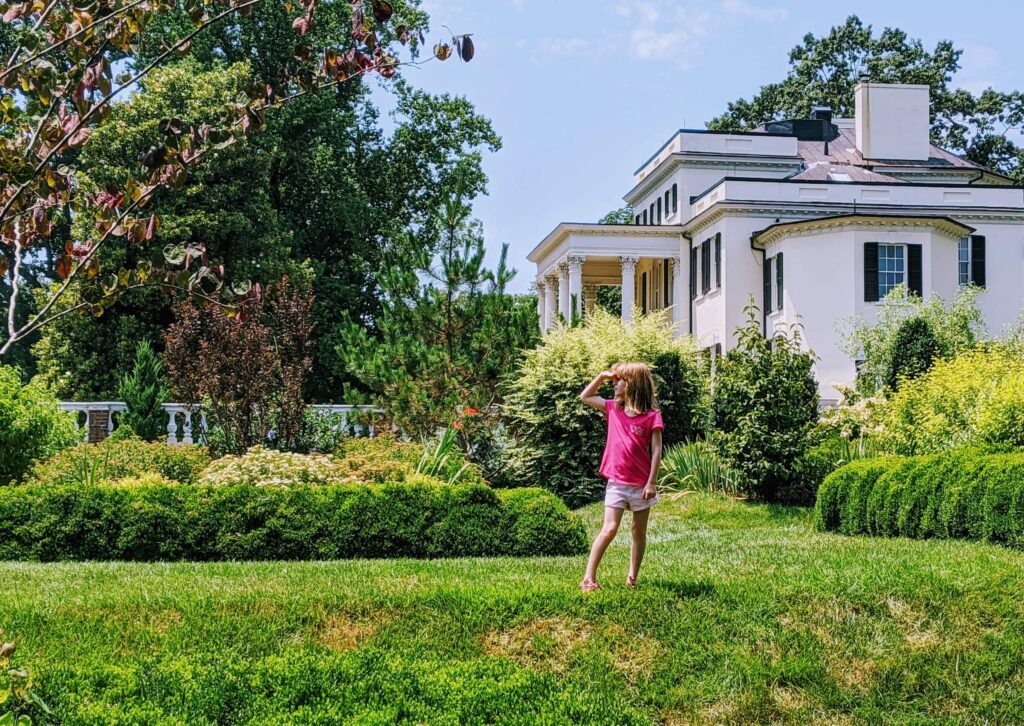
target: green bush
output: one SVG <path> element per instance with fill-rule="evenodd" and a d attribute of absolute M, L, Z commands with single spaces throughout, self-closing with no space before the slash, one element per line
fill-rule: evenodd
<path fill-rule="evenodd" d="M 913 380 L 906 381 L 883 410 L 880 442 L 887 449 L 900 455 L 918 455 L 942 452 L 968 445 L 983 445 L 989 447 L 1024 447 L 1024 360 L 1004 351 L 979 349 L 965 353 L 954 359 L 938 361 L 929 372 Z"/>
<path fill-rule="evenodd" d="M 659 389 L 662 415 L 666 423 L 665 439 L 673 440 L 678 431 L 703 432 L 707 418 L 706 381 L 691 339 L 676 337 L 671 323 L 661 314 L 638 317 L 629 326 L 598 308 L 582 326 L 572 328 L 560 326 L 547 333 L 538 348 L 526 352 L 523 363 L 510 382 L 504 410 L 509 433 L 509 443 L 506 453 L 507 478 L 522 486 L 538 486 L 556 493 L 572 507 L 598 499 L 604 485 L 598 471 L 607 429 L 602 414 L 579 402 L 579 393 L 596 374 L 618 361 L 647 362 L 670 396 L 663 400 Z M 614 395 L 609 384 L 600 393 L 606 397 Z"/>
<path fill-rule="evenodd" d="M 9 486 L 0 491 L 0 560 L 123 560 L 138 561 L 285 560 L 372 557 L 442 557 L 495 555 L 536 556 L 581 554 L 586 551 L 586 536 L 581 521 L 550 493 L 533 490 L 504 490 L 499 497 L 492 488 L 476 485 L 407 484 L 300 486 L 289 487 L 131 485 L 123 481 L 116 485 Z"/>
<path fill-rule="evenodd" d="M 255 446 L 242 455 L 228 455 L 214 461 L 203 471 L 199 484 L 217 487 L 247 485 L 255 487 L 276 487 L 285 488 L 298 485 L 322 486 L 362 480 L 342 469 L 334 457 L 321 454 L 300 454 L 273 450 Z"/>
<path fill-rule="evenodd" d="M 389 435 L 382 435 L 372 438 L 345 438 L 336 450 L 341 466 L 353 476 L 366 482 L 404 481 L 419 468 L 425 453 L 435 452 L 436 443 L 417 443 L 400 441 Z M 436 474 L 437 479 L 448 483 L 457 476 L 456 484 L 486 484 L 479 467 L 466 461 L 465 454 L 457 447 L 453 446 L 446 450 L 446 455 L 439 463 Z"/>
<path fill-rule="evenodd" d="M 929 322 L 924 317 L 913 317 L 902 321 L 896 330 L 893 339 L 891 356 L 888 362 L 885 378 L 885 386 L 890 390 L 897 390 L 905 379 L 915 378 L 927 372 L 940 354 L 940 344 Z"/>
<path fill-rule="evenodd" d="M 211 460 L 205 448 L 191 445 L 172 445 L 160 442 L 145 442 L 135 437 L 117 440 L 106 440 L 98 444 L 83 444 L 64 450 L 47 460 L 36 463 L 26 477 L 26 483 L 44 485 L 73 484 L 94 484 L 104 480 L 120 479 L 156 473 L 176 482 L 188 484 L 195 483 Z"/>
<path fill-rule="evenodd" d="M 32 464 L 33 460 L 48 457 L 67 447 L 73 446 L 78 440 L 73 415 L 60 410 L 55 399 L 42 385 L 35 381 L 23 384 L 18 368 L 0 365 L 0 485 L 19 480 Z"/>
<path fill-rule="evenodd" d="M 168 416 L 162 406 L 169 398 L 169 391 L 164 379 L 162 362 L 152 349 L 148 341 L 142 340 L 137 345 L 133 371 L 120 380 L 118 394 L 121 400 L 125 402 L 127 409 L 119 420 L 120 426 L 128 429 L 140 438 L 147 441 L 160 441 L 166 436 Z"/>
<path fill-rule="evenodd" d="M 878 455 L 882 453 L 875 439 L 867 438 L 850 439 L 839 435 L 830 434 L 818 443 L 810 447 L 798 461 L 798 483 L 790 487 L 791 502 L 806 505 L 814 505 L 820 486 L 826 476 L 845 464 Z"/>
<path fill-rule="evenodd" d="M 870 320 L 862 317 L 847 318 L 840 323 L 844 352 L 863 363 L 859 367 L 856 386 L 861 395 L 871 396 L 882 391 L 894 368 L 902 367 L 896 361 L 901 358 L 906 362 L 907 329 L 903 327 L 910 320 L 923 321 L 933 333 L 936 350 L 934 358 L 951 359 L 974 348 L 984 333 L 984 322 L 976 299 L 983 290 L 971 284 L 960 289 L 955 298 L 949 304 L 938 295 L 931 295 L 926 299 L 913 295 L 908 295 L 905 287 L 897 286 L 883 300 Z"/>
<path fill-rule="evenodd" d="M 743 475 L 749 494 L 760 500 L 799 503 L 806 501 L 806 489 L 799 462 L 811 444 L 810 433 L 818 415 L 818 390 L 812 371 L 813 355 L 801 349 L 800 330 L 793 328 L 791 337 L 779 334 L 770 340 L 763 337 L 755 306 L 747 306 L 748 322 L 737 330 L 737 344 L 720 363 L 713 387 L 712 404 L 716 432 L 720 434 L 716 442 L 728 461 Z"/>
<path fill-rule="evenodd" d="M 541 488 L 497 489 L 497 495 L 511 516 L 511 526 L 506 534 L 512 555 L 525 556 L 539 548 L 544 551 L 553 552 L 562 549 L 567 552 L 585 552 L 588 545 L 586 533 L 561 499 Z"/>
<path fill-rule="evenodd" d="M 985 454 L 968 448 L 932 456 L 867 459 L 844 466 L 826 477 L 819 492 L 815 520 L 819 529 L 853 535 L 865 534 L 919 538 L 933 537 L 978 539 L 1024 547 L 1024 454 Z"/>

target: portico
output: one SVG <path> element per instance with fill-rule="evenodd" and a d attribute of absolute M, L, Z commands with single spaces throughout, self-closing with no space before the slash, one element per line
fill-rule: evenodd
<path fill-rule="evenodd" d="M 570 322 L 574 315 L 584 317 L 595 308 L 599 286 L 619 286 L 622 293 L 622 320 L 630 323 L 635 312 L 644 313 L 671 308 L 672 319 L 680 336 L 688 329 L 688 308 L 684 285 L 687 274 L 688 256 L 682 255 L 683 240 L 680 226 L 662 225 L 658 226 L 579 224 L 559 224 L 529 255 L 528 259 L 537 265 L 539 273 L 535 283 L 538 291 L 538 311 L 543 331 L 552 329 L 559 317 Z"/>

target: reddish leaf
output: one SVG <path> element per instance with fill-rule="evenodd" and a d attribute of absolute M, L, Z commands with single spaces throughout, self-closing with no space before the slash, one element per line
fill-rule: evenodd
<path fill-rule="evenodd" d="M 464 62 L 468 62 L 473 59 L 475 52 L 475 48 L 470 36 L 468 35 L 463 35 L 459 47 L 460 55 Z"/>
<path fill-rule="evenodd" d="M 378 23 L 386 23 L 393 16 L 393 9 L 390 3 L 385 0 L 371 0 L 371 4 L 374 17 Z"/>
<path fill-rule="evenodd" d="M 56 266 L 56 271 L 58 275 L 62 280 L 66 280 L 72 272 L 72 263 L 70 255 L 59 255 Z"/>
<path fill-rule="evenodd" d="M 0 256 L 0 277 L 4 276 L 8 269 L 8 263 L 6 257 Z"/>
<path fill-rule="evenodd" d="M 434 54 L 439 60 L 444 61 L 450 57 L 452 53 L 452 48 L 448 44 L 442 43 L 437 43 L 434 48 Z"/>

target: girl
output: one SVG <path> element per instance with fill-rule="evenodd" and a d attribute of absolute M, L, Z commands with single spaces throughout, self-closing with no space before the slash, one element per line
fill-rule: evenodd
<path fill-rule="evenodd" d="M 606 445 L 599 472 L 607 480 L 604 525 L 592 546 L 585 574 L 579 588 L 586 592 L 598 589 L 597 570 L 606 549 L 615 537 L 625 508 L 632 511 L 632 539 L 630 563 L 625 585 L 634 588 L 645 549 L 647 526 L 651 507 L 658 502 L 655 484 L 661 459 L 663 422 L 655 400 L 654 385 L 649 368 L 641 363 L 617 363 L 610 370 L 600 373 L 582 392 L 579 397 L 584 403 L 603 412 L 607 421 Z M 615 396 L 612 401 L 596 395 L 601 385 L 608 380 L 614 381 Z"/>

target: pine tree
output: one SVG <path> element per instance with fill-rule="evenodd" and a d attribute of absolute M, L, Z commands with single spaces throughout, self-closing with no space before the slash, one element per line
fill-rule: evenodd
<path fill-rule="evenodd" d="M 134 368 L 131 373 L 121 378 L 118 394 L 128 407 L 120 420 L 121 426 L 128 427 L 142 439 L 150 441 L 160 440 L 166 435 L 167 417 L 162 405 L 168 400 L 168 391 L 164 376 L 163 364 L 158 356 L 153 351 L 148 341 L 144 340 L 137 345 Z"/>

